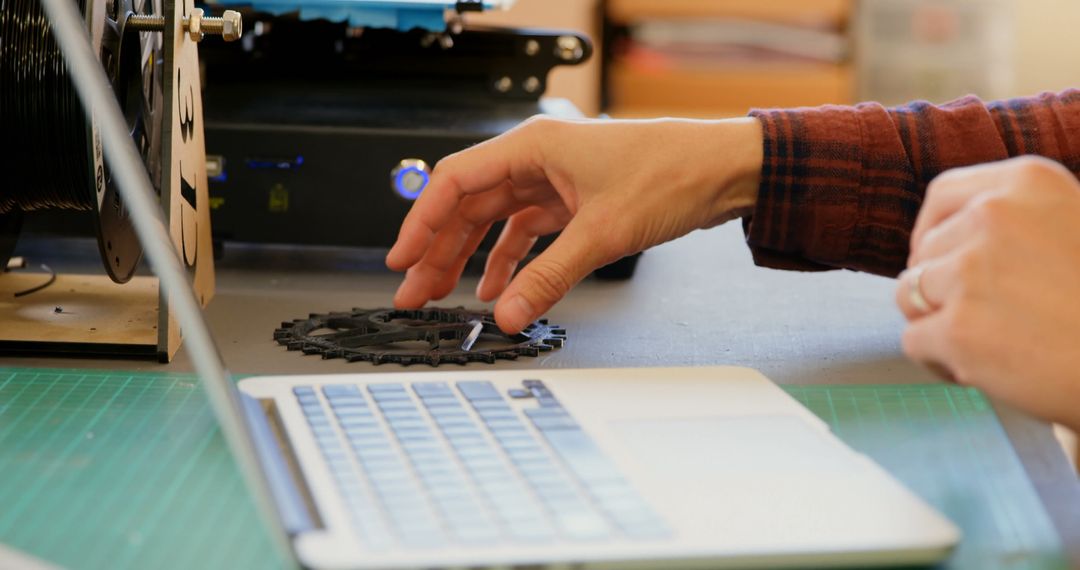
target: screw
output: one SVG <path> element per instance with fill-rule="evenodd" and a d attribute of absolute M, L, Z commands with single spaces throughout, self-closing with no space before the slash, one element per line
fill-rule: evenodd
<path fill-rule="evenodd" d="M 496 90 L 501 93 L 508 93 L 513 87 L 513 80 L 507 76 L 503 76 L 496 81 L 494 85 Z"/>
<path fill-rule="evenodd" d="M 555 54 L 558 58 L 567 62 L 579 61 L 584 55 L 584 48 L 579 38 L 575 36 L 564 35 L 557 38 Z"/>
<path fill-rule="evenodd" d="M 525 44 L 525 54 L 531 57 L 537 55 L 541 48 L 540 43 L 534 39 L 529 39 Z"/>
<path fill-rule="evenodd" d="M 239 39 L 242 35 L 242 17 L 240 13 L 232 10 L 226 10 L 221 17 L 203 17 L 203 9 L 194 9 L 191 15 L 182 22 L 182 27 L 189 35 L 192 40 L 198 42 L 202 40 L 204 34 L 219 35 L 226 41 L 233 41 Z M 130 14 L 125 25 L 125 30 L 144 32 L 163 32 L 166 24 L 164 16 L 156 15 Z"/>
<path fill-rule="evenodd" d="M 537 92 L 540 88 L 541 84 L 540 80 L 534 76 L 529 76 L 523 83 L 523 87 L 525 91 L 529 93 L 533 93 Z"/>

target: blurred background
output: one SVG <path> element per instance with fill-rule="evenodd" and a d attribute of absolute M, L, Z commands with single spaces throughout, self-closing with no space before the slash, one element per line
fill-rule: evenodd
<path fill-rule="evenodd" d="M 479 15 L 472 20 L 542 27 L 570 27 L 587 33 L 602 46 L 602 55 L 586 67 L 555 70 L 549 95 L 569 97 L 590 116 L 602 112 L 618 117 L 673 116 L 715 117 L 744 115 L 750 107 L 799 106 L 876 100 L 890 105 L 921 98 L 940 103 L 972 92 L 990 100 L 1080 85 L 1080 0 L 519 0 L 513 11 Z"/>

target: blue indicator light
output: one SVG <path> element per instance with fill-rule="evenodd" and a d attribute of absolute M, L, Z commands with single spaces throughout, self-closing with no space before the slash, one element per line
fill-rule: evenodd
<path fill-rule="evenodd" d="M 248 168 L 253 169 L 267 169 L 288 170 L 300 167 L 304 164 L 304 157 L 299 155 L 292 159 L 262 158 L 250 158 L 245 161 Z"/>
<path fill-rule="evenodd" d="M 408 167 L 400 170 L 395 177 L 394 182 L 394 189 L 400 196 L 407 200 L 412 201 L 418 198 L 430 181 L 430 177 L 426 171 L 416 167 Z"/>

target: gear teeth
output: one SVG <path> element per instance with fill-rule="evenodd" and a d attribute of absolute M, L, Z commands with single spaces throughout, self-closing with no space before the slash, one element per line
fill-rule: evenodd
<path fill-rule="evenodd" d="M 528 325 L 519 335 L 505 335 L 496 327 L 492 312 L 472 312 L 460 307 L 454 309 L 436 308 L 410 309 L 382 309 L 368 310 L 355 308 L 351 311 L 310 314 L 309 318 L 283 322 L 273 335 L 274 341 L 292 351 L 315 354 L 326 360 L 341 358 L 348 362 L 369 361 L 376 365 L 395 363 L 405 366 L 426 363 L 434 367 L 445 364 L 467 365 L 472 362 L 494 363 L 500 360 L 515 360 L 521 356 L 535 356 L 565 346 L 565 329 L 551 326 L 545 318 Z M 474 319 L 485 324 L 483 334 L 492 344 L 502 340 L 503 346 L 465 351 L 430 340 L 441 338 L 445 341 L 459 341 L 464 337 L 459 329 Z M 330 327 L 341 331 L 331 339 L 326 336 L 308 336 L 311 331 Z M 411 342 L 428 343 L 431 347 L 407 350 L 396 342 Z M 388 336 L 398 340 L 387 343 L 380 339 Z M 394 347 L 387 353 L 387 345 Z"/>

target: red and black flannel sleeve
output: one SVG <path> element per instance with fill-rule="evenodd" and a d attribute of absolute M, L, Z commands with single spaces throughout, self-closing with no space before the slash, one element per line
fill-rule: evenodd
<path fill-rule="evenodd" d="M 747 238 L 757 264 L 782 269 L 814 270 L 844 268 L 894 276 L 905 267 L 911 232 L 928 184 L 937 175 L 950 169 L 1032 153 L 1056 160 L 1080 176 L 1080 89 L 1066 92 L 988 103 L 971 96 L 938 107 L 922 101 L 891 109 L 869 102 L 852 107 L 832 106 L 784 110 L 755 110 L 750 113 L 762 123 L 764 132 L 764 157 L 758 201 L 752 216 L 743 220 Z"/>

